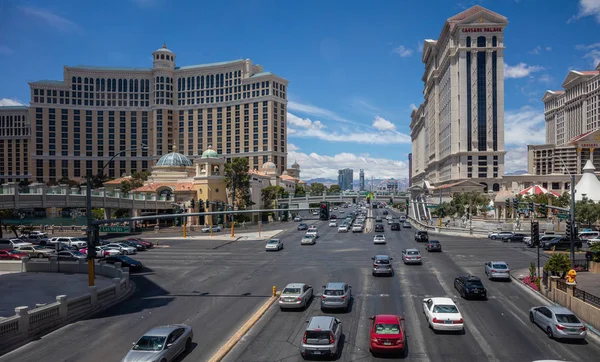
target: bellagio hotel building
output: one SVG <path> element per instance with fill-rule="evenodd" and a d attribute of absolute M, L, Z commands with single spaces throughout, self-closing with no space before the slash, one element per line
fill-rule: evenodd
<path fill-rule="evenodd" d="M 136 148 L 121 155 L 107 166 L 104 173 L 112 178 L 138 171 L 147 170 L 164 154 L 175 149 L 193 159 L 199 156 L 210 146 L 229 162 L 232 157 L 248 157 L 250 168 L 259 169 L 266 162 L 273 162 L 281 172 L 286 168 L 286 132 L 287 80 L 263 70 L 261 66 L 252 64 L 250 59 L 179 67 L 175 63 L 176 55 L 164 45 L 153 53 L 153 68 L 118 68 L 83 66 L 64 67 L 64 81 L 44 80 L 30 83 L 31 99 L 29 110 L 32 132 L 31 162 L 32 180 L 47 181 L 63 178 L 80 179 L 90 172 L 97 174 L 113 155 L 121 151 Z M 140 148 L 141 143 L 147 145 L 147 151 Z"/>

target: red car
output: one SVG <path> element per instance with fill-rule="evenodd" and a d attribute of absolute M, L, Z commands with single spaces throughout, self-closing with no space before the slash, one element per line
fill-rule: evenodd
<path fill-rule="evenodd" d="M 404 318 L 396 315 L 377 315 L 372 317 L 371 316 L 370 339 L 370 350 L 372 354 L 386 353 L 400 353 L 404 352 L 406 344 L 406 337 L 404 331 Z"/>
<path fill-rule="evenodd" d="M 0 260 L 20 260 L 24 257 L 30 256 L 26 253 L 22 253 L 17 250 L 0 250 Z"/>
<path fill-rule="evenodd" d="M 148 249 L 153 248 L 153 243 L 145 240 L 141 238 L 135 237 L 129 237 L 128 240 L 133 240 L 138 242 L 143 245 Z"/>

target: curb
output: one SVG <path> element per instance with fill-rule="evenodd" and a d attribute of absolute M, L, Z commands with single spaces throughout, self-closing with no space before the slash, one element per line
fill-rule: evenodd
<path fill-rule="evenodd" d="M 535 297 L 541 298 L 552 305 L 559 306 L 563 306 L 553 301 L 542 294 L 532 289 L 523 283 L 517 278 L 511 274 L 511 278 L 522 288 L 526 289 L 529 294 Z M 592 326 L 584 321 L 583 321 L 586 327 L 591 333 L 588 333 L 588 336 L 592 338 L 600 345 L 600 332 Z"/>
<path fill-rule="evenodd" d="M 211 362 L 218 362 L 222 360 L 248 332 L 260 319 L 267 311 L 279 298 L 279 293 L 276 295 L 271 297 L 252 315 L 232 337 L 223 345 L 219 349 L 208 361 Z"/>

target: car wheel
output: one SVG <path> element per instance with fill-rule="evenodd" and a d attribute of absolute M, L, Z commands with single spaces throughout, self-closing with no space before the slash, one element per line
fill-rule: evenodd
<path fill-rule="evenodd" d="M 44 254 L 38 254 L 38 258 L 43 258 L 44 256 Z"/>
<path fill-rule="evenodd" d="M 529 318 L 530 322 L 535 323 L 534 316 L 532 312 L 529 313 Z"/>
<path fill-rule="evenodd" d="M 496 236 L 491 236 L 492 241 L 493 240 L 496 240 Z"/>
<path fill-rule="evenodd" d="M 551 339 L 555 338 L 554 337 L 552 331 L 550 327 L 548 327 L 546 331 L 547 336 Z"/>

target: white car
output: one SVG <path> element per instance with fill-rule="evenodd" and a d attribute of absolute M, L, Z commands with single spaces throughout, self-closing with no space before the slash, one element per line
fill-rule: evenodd
<path fill-rule="evenodd" d="M 312 237 L 316 238 L 320 237 L 318 235 L 318 230 L 314 228 L 309 228 L 306 233 L 306 235 L 312 236 Z"/>
<path fill-rule="evenodd" d="M 220 226 L 212 226 L 212 232 L 220 232 L 222 231 Z M 202 228 L 201 231 L 203 233 L 209 233 L 211 231 L 211 227 L 209 225 L 208 227 Z"/>
<path fill-rule="evenodd" d="M 392 220 L 393 216 L 392 218 L 392 215 L 387 215 L 386 218 L 388 220 Z"/>
<path fill-rule="evenodd" d="M 316 239 L 314 236 L 310 235 L 304 235 L 301 240 L 301 245 L 313 245 L 316 243 Z"/>
<path fill-rule="evenodd" d="M 319 215 L 319 212 L 317 211 L 315 211 L 311 214 L 314 215 Z"/>
<path fill-rule="evenodd" d="M 300 216 L 296 216 L 294 219 L 294 222 L 299 222 L 303 221 L 301 217 Z"/>
<path fill-rule="evenodd" d="M 338 227 L 338 232 L 348 232 L 348 225 L 344 224 L 343 224 Z"/>
<path fill-rule="evenodd" d="M 274 250 L 278 251 L 283 249 L 284 248 L 283 241 L 279 239 L 270 239 L 267 243 L 265 247 L 265 250 L 268 251 Z"/>
<path fill-rule="evenodd" d="M 331 220 L 328 225 L 330 226 L 328 227 L 337 227 L 337 221 L 333 220 Z"/>
<path fill-rule="evenodd" d="M 386 244 L 386 240 L 384 235 L 380 234 L 379 235 L 375 235 L 373 239 L 373 243 L 376 244 Z"/>
<path fill-rule="evenodd" d="M 435 297 L 433 298 L 427 298 L 423 299 L 423 311 L 430 326 L 433 330 L 450 331 L 457 331 L 461 332 L 464 331 L 464 322 L 461 314 L 458 308 L 452 299 L 445 297 Z"/>
<path fill-rule="evenodd" d="M 291 283 L 286 286 L 281 293 L 278 303 L 281 310 L 289 309 L 305 308 L 313 297 L 313 289 L 310 285 L 302 283 Z"/>
<path fill-rule="evenodd" d="M 32 246 L 20 246 L 18 250 L 20 251 L 18 252 L 29 254 L 30 259 L 31 258 L 35 257 L 40 258 L 46 258 L 54 254 L 55 252 L 54 250 L 45 248 L 44 246 L 40 246 L 34 245 Z"/>
<path fill-rule="evenodd" d="M 58 243 L 62 243 L 67 245 L 76 247 L 78 249 L 86 248 L 87 246 L 87 241 L 74 237 L 52 237 L 48 242 L 48 244 L 56 245 Z"/>
<path fill-rule="evenodd" d="M 364 228 L 362 224 L 361 223 L 357 223 L 353 225 L 352 230 L 353 233 L 358 232 L 363 232 Z"/>
<path fill-rule="evenodd" d="M 105 245 L 107 248 L 119 250 L 123 255 L 136 254 L 137 254 L 137 249 L 134 247 L 130 246 L 126 244 L 118 243 L 112 243 Z"/>

